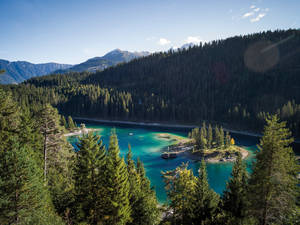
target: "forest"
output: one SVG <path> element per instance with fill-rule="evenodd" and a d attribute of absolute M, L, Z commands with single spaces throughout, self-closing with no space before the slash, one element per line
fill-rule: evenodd
<path fill-rule="evenodd" d="M 13 93 L 13 98 L 23 106 L 49 103 L 58 108 L 60 113 L 67 115 L 105 119 L 113 119 L 137 121 L 155 121 L 198 125 L 205 121 L 221 125 L 226 128 L 259 132 L 263 129 L 265 115 L 277 113 L 281 119 L 287 121 L 288 126 L 292 131 L 294 137 L 299 138 L 300 132 L 300 81 L 299 77 L 300 43 L 300 30 L 276 30 L 218 40 L 181 50 L 157 53 L 125 63 L 94 73 L 85 72 L 79 73 L 73 72 L 63 75 L 55 75 L 33 78 L 19 85 L 1 86 Z"/>
<path fill-rule="evenodd" d="M 13 100 L 10 92 L 0 90 L 0 224 L 7 224 L 108 224 L 124 225 L 137 224 L 150 225 L 159 224 L 164 225 L 173 224 L 296 224 L 300 222 L 299 207 L 299 189 L 297 176 L 299 169 L 293 150 L 289 146 L 292 142 L 291 133 L 286 126 L 286 122 L 280 122 L 278 116 L 268 116 L 260 143 L 260 150 L 257 154 L 252 173 L 247 173 L 246 166 L 239 155 L 235 163 L 226 188 L 221 196 L 215 193 L 209 186 L 206 169 L 205 161 L 201 161 L 201 166 L 196 177 L 185 164 L 171 171 L 163 172 L 168 199 L 168 204 L 162 205 L 158 204 L 155 193 L 146 175 L 143 163 L 139 160 L 133 162 L 131 147 L 128 145 L 128 152 L 125 158 L 121 157 L 116 132 L 112 130 L 108 148 L 103 143 L 100 136 L 88 133 L 82 135 L 77 145 L 78 150 L 74 151 L 63 135 L 67 130 L 75 127 L 71 117 L 67 120 L 56 111 L 58 110 L 47 104 L 31 108 L 21 108 L 19 104 Z"/>
<path fill-rule="evenodd" d="M 247 225 L 300 224 L 299 166 L 290 143 L 300 136 L 300 103 L 299 55 L 300 30 L 283 31 L 265 32 L 215 41 L 183 50 L 158 53 L 94 73 L 87 72 L 49 75 L 30 79 L 18 85 L 0 85 L 0 224 L 60 224 L 151 225 L 190 224 L 195 225 L 226 224 Z M 141 160 L 134 161 L 129 143 L 127 157 L 121 157 L 117 134 L 112 130 L 109 145 L 104 145 L 100 136 L 85 132 L 80 138 L 75 151 L 64 135 L 77 127 L 71 118 L 75 116 L 140 121 L 157 121 L 198 125 L 207 120 L 214 127 L 215 137 L 208 138 L 210 131 L 202 129 L 190 134 L 198 140 L 199 148 L 206 148 L 208 143 L 220 147 L 231 144 L 222 127 L 235 129 L 255 131 L 263 134 L 250 174 L 239 154 L 234 164 L 230 178 L 223 193 L 219 195 L 209 186 L 205 161 L 201 161 L 200 169 L 195 175 L 185 163 L 173 170 L 162 172 L 168 199 L 164 205 L 158 203 L 155 191 L 151 185 Z"/>

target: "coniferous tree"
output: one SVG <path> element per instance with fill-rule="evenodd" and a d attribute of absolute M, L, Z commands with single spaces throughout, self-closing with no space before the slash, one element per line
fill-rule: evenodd
<path fill-rule="evenodd" d="M 206 169 L 206 164 L 204 160 L 203 161 L 202 159 L 201 164 L 199 171 L 199 175 L 196 180 L 196 183 L 194 197 L 194 201 L 190 203 L 194 206 L 193 215 L 193 223 L 196 224 L 210 224 L 215 218 L 219 202 L 219 197 L 209 186 Z"/>
<path fill-rule="evenodd" d="M 105 203 L 103 200 L 105 192 L 104 188 L 104 184 L 105 180 L 103 175 L 104 175 L 106 151 L 102 141 L 98 135 L 93 135 L 92 133 L 88 133 L 79 139 L 78 148 L 76 155 L 76 163 L 74 175 L 75 179 L 75 196 L 77 212 L 77 220 L 80 222 L 85 221 L 91 224 L 97 224 L 104 220 L 107 213 L 105 210 Z"/>
<path fill-rule="evenodd" d="M 43 181 L 42 172 L 38 165 L 36 164 L 34 154 L 29 148 L 20 146 L 16 138 L 13 137 L 8 140 L 11 144 L 9 148 L 0 147 L 0 223 L 5 224 L 62 224 L 61 219 L 55 214 L 47 188 L 44 186 Z"/>
<path fill-rule="evenodd" d="M 39 112 L 39 129 L 43 137 L 43 147 L 44 179 L 47 184 L 49 189 L 55 206 L 57 210 L 60 214 L 64 214 L 64 212 L 73 199 L 72 192 L 74 186 L 74 182 L 72 176 L 72 168 L 74 165 L 74 153 L 70 145 L 63 136 L 63 130 L 61 126 L 60 127 L 59 115 L 56 109 L 51 106 L 52 105 L 46 104 Z"/>
<path fill-rule="evenodd" d="M 206 135 L 207 137 L 206 127 L 202 127 L 200 131 L 200 149 L 202 149 L 202 150 L 207 148 L 207 140 Z M 204 124 L 205 126 L 205 123 Z"/>
<path fill-rule="evenodd" d="M 297 213 L 296 203 L 297 189 L 299 190 L 297 184 L 298 182 L 296 177 L 299 170 L 299 167 L 296 162 L 293 150 L 288 146 L 292 143 L 291 132 L 286 127 L 286 122 L 279 122 L 278 116 L 274 116 L 268 116 L 266 119 L 266 125 L 264 129 L 263 136 L 260 141 L 259 151 L 256 155 L 256 160 L 250 180 L 249 195 L 250 206 L 249 211 L 249 215 L 257 219 L 258 223 L 263 225 L 270 224 L 291 224 L 295 223 L 293 216 L 299 218 L 299 210 Z"/>
<path fill-rule="evenodd" d="M 222 207 L 224 212 L 226 212 L 226 219 L 228 224 L 238 224 L 236 225 L 242 224 L 246 217 L 246 211 L 248 204 L 246 195 L 247 195 L 248 174 L 246 170 L 246 165 L 242 162 L 242 158 L 241 154 L 239 154 L 234 165 L 232 170 L 231 177 L 227 183 L 226 188 L 223 194 L 222 199 Z"/>
<path fill-rule="evenodd" d="M 20 114 L 16 103 L 13 101 L 10 93 L 3 91 L 0 87 L 0 135 L 1 145 L 4 147 L 6 145 L 6 141 L 13 135 L 17 135 L 19 132 L 20 118 Z"/>
<path fill-rule="evenodd" d="M 57 111 L 49 104 L 47 104 L 41 109 L 40 114 L 40 130 L 43 136 L 43 140 L 44 164 L 44 177 L 45 181 L 47 180 L 47 176 L 49 168 L 51 165 L 51 157 L 56 157 L 56 156 L 60 149 L 62 131 L 59 122 Z"/>
<path fill-rule="evenodd" d="M 192 171 L 185 168 L 185 169 L 180 170 L 176 173 L 176 177 L 173 184 L 173 188 L 171 192 L 169 192 L 169 197 L 171 201 L 170 207 L 172 208 L 173 212 L 173 221 L 176 225 L 178 223 L 181 224 L 187 224 L 185 225 L 191 224 L 194 216 L 193 214 L 194 206 L 192 203 L 194 199 L 193 200 L 195 189 L 196 181 Z"/>
<path fill-rule="evenodd" d="M 202 124 L 203 134 L 204 138 L 207 139 L 207 134 L 208 136 L 207 132 L 207 129 L 205 121 L 204 120 Z"/>
<path fill-rule="evenodd" d="M 130 205 L 132 209 L 132 220 L 133 218 L 132 224 L 137 223 L 137 222 L 139 215 L 139 207 L 138 202 L 140 197 L 141 185 L 141 180 L 138 173 L 137 172 L 134 162 L 132 158 L 132 154 L 131 147 L 132 146 L 128 145 L 128 152 L 126 156 L 127 165 L 128 175 L 128 181 L 130 185 L 129 197 Z"/>
<path fill-rule="evenodd" d="M 224 131 L 222 127 L 220 127 L 219 132 L 220 134 L 218 142 L 220 147 L 223 148 L 224 148 Z"/>
<path fill-rule="evenodd" d="M 130 203 L 132 210 L 132 222 L 129 224 L 146 225 L 153 225 L 159 223 L 160 213 L 158 207 L 157 208 L 158 203 L 156 197 L 155 191 L 150 187 L 150 180 L 146 177 L 144 168 L 142 163 L 138 158 L 138 165 L 136 169 L 134 163 L 131 157 L 131 150 L 128 151 L 127 158 L 128 168 L 130 187 Z M 135 187 L 132 186 L 135 184 Z"/>
<path fill-rule="evenodd" d="M 116 134 L 112 132 L 110 139 L 107 157 L 105 176 L 106 180 L 105 185 L 107 192 L 105 198 L 107 205 L 106 209 L 108 217 L 105 223 L 108 224 L 118 224 L 122 225 L 127 223 L 131 221 L 131 210 L 129 202 L 129 191 L 130 185 L 128 181 L 128 173 L 126 165 L 123 158 L 119 156 L 120 151 Z"/>
<path fill-rule="evenodd" d="M 211 124 L 209 124 L 208 129 L 207 140 L 207 144 L 209 149 L 212 148 L 213 137 L 213 133 Z"/>
<path fill-rule="evenodd" d="M 75 124 L 71 116 L 68 116 L 68 129 L 72 130 L 76 128 Z"/>
<path fill-rule="evenodd" d="M 230 145 L 231 138 L 228 131 L 226 132 L 225 141 L 225 148 L 228 148 Z"/>
<path fill-rule="evenodd" d="M 221 146 L 220 139 L 220 131 L 217 125 L 216 124 L 214 131 L 214 138 L 216 146 L 216 147 L 220 147 Z"/>
<path fill-rule="evenodd" d="M 63 126 L 66 130 L 68 127 L 68 125 L 66 120 L 64 116 L 62 114 L 61 117 L 61 126 Z"/>
<path fill-rule="evenodd" d="M 172 222 L 172 224 L 183 224 L 190 223 L 193 216 L 192 212 L 193 208 L 193 203 L 190 201 L 194 198 L 192 194 L 195 190 L 195 177 L 193 176 L 193 172 L 187 169 L 188 164 L 182 163 L 180 166 L 173 170 L 162 172 L 163 180 L 164 178 L 165 188 L 168 199 L 170 202 L 166 211 L 165 222 Z"/>

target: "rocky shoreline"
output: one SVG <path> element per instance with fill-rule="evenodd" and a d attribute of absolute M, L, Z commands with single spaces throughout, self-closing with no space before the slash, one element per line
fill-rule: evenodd
<path fill-rule="evenodd" d="M 158 138 L 162 138 L 174 141 L 176 143 L 164 149 L 162 154 L 161 157 L 165 159 L 170 159 L 175 158 L 178 156 L 183 156 L 190 159 L 191 160 L 197 161 L 201 161 L 203 157 L 204 156 L 197 153 L 198 152 L 194 153 L 192 152 L 193 146 L 189 143 L 191 143 L 191 139 L 170 134 L 162 133 L 157 134 Z M 249 152 L 245 149 L 239 146 L 234 146 L 234 153 L 229 151 L 230 150 L 214 150 L 210 153 L 207 149 L 204 158 L 205 161 L 210 163 L 229 162 L 233 162 L 235 161 L 237 156 L 235 152 L 240 152 L 242 155 L 242 159 L 244 159 L 248 157 L 249 156 Z"/>

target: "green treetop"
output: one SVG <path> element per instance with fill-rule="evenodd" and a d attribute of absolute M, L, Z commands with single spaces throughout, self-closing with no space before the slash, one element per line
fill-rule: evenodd
<path fill-rule="evenodd" d="M 68 116 L 68 129 L 72 130 L 76 128 L 76 126 L 71 116 Z"/>

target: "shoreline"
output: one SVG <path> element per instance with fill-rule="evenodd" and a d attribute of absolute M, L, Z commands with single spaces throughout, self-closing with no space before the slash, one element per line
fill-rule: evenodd
<path fill-rule="evenodd" d="M 73 117 L 74 119 L 81 120 L 98 122 L 102 123 L 113 124 L 111 123 L 117 124 L 132 125 L 143 126 L 154 127 L 173 128 L 192 129 L 198 127 L 200 127 L 195 125 L 177 124 L 170 123 L 152 122 L 139 122 L 131 121 L 113 120 L 99 119 L 95 118 L 77 117 Z M 250 136 L 257 137 L 262 137 L 262 134 L 245 131 L 241 131 L 224 128 L 224 131 L 229 131 L 227 132 L 233 133 Z"/>
<path fill-rule="evenodd" d="M 213 157 L 205 156 L 204 159 L 207 163 L 219 163 L 234 162 L 236 161 L 236 157 L 232 157 L 226 158 L 225 157 L 219 158 L 215 156 Z M 178 155 L 182 154 L 186 157 L 191 160 L 200 161 L 202 160 L 202 156 L 196 155 L 188 151 L 186 151 L 181 153 Z M 239 146 L 236 146 L 239 150 L 242 155 L 242 160 L 246 159 L 250 154 L 248 153 L 250 152 L 245 149 Z"/>
<path fill-rule="evenodd" d="M 86 134 L 90 132 L 93 132 L 98 130 L 100 129 L 85 128 L 84 129 L 84 130 L 81 129 L 70 132 L 63 134 L 63 136 L 67 137 L 80 135 L 83 134 L 81 133 Z"/>
<path fill-rule="evenodd" d="M 191 160 L 200 161 L 201 161 L 203 157 L 199 155 L 191 153 L 191 149 L 194 147 L 187 144 L 189 144 L 191 140 L 190 138 L 182 137 L 170 134 L 169 134 L 160 133 L 156 134 L 158 138 L 163 138 L 169 140 L 173 140 L 175 143 L 168 147 L 168 152 L 166 148 L 162 150 L 162 155 L 165 154 L 176 154 L 176 157 L 181 155 Z M 236 156 L 220 156 L 217 152 L 217 156 L 213 154 L 204 156 L 204 160 L 209 163 L 233 162 L 236 160 Z M 235 146 L 236 151 L 240 152 L 243 160 L 249 156 L 249 151 L 244 148 L 240 146 L 235 145 L 234 148 Z"/>
<path fill-rule="evenodd" d="M 116 124 L 133 125 L 140 126 L 155 127 L 160 128 L 158 127 L 165 128 L 173 128 L 192 129 L 200 126 L 193 125 L 181 124 L 168 123 L 158 122 L 141 122 L 129 121 L 117 120 L 99 119 L 95 118 L 77 117 L 72 117 L 75 119 L 79 120 L 83 120 L 93 122 L 97 122 L 111 124 Z M 255 137 L 259 138 L 263 136 L 262 134 L 248 131 L 242 131 L 224 128 L 224 131 L 228 131 L 230 133 L 238 134 Z M 300 144 L 300 139 L 298 140 L 294 140 L 294 143 Z"/>

